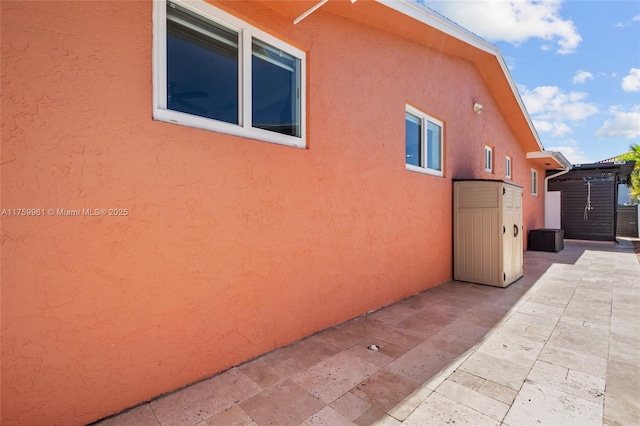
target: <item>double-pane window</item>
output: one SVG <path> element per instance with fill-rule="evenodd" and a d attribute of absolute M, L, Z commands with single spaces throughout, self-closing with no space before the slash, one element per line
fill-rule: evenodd
<path fill-rule="evenodd" d="M 173 2 L 154 2 L 156 18 L 154 22 L 154 117 L 159 120 L 262 140 L 301 147 L 305 146 L 304 128 L 305 110 L 304 97 L 305 53 L 202 1 L 188 2 L 177 0 Z"/>
<path fill-rule="evenodd" d="M 442 159 L 443 135 L 443 126 L 442 122 L 432 118 L 412 107 L 407 106 L 405 113 L 405 140 L 406 166 L 408 170 L 423 172 L 440 176 L 443 176 Z"/>

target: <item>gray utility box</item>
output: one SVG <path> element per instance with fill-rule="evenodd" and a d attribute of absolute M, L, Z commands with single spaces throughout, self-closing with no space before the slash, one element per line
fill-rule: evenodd
<path fill-rule="evenodd" d="M 534 251 L 560 252 L 564 247 L 564 231 L 561 229 L 556 229 L 544 228 L 542 229 L 534 229 L 529 232 L 529 240 L 528 249 Z"/>

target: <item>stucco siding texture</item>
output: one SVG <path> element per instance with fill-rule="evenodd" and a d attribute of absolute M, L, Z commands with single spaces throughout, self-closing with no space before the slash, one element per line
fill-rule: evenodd
<path fill-rule="evenodd" d="M 82 425 L 211 375 L 333 325 L 452 279 L 452 178 L 504 178 L 504 155 L 513 157 L 514 183 L 525 185 L 525 230 L 542 226 L 542 197 L 528 196 L 529 167 L 524 152 L 472 63 L 320 10 L 297 26 L 260 2 L 225 2 L 225 10 L 308 52 L 307 99 L 308 149 L 281 146 L 152 120 L 152 2 L 21 2 L 2 1 L 2 170 L 2 207 L 56 209 L 127 208 L 128 216 L 74 217 L 60 216 L 2 217 L 2 425 Z M 404 111 L 408 103 L 445 123 L 445 176 L 441 178 L 405 170 Z M 483 146 L 495 144 L 496 173 L 484 173 Z M 482 116 L 472 113 L 473 101 L 484 104 Z"/>

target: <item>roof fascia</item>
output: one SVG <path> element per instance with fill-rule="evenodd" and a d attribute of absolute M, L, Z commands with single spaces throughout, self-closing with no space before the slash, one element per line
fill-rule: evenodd
<path fill-rule="evenodd" d="M 557 151 L 548 151 L 542 150 L 540 151 L 532 152 L 528 152 L 526 156 L 528 160 L 529 159 L 543 159 L 548 158 L 552 159 L 560 165 L 564 170 L 572 169 L 572 165 L 561 152 Z"/>
<path fill-rule="evenodd" d="M 497 47 L 455 23 L 423 6 L 415 1 L 409 0 L 375 0 L 375 1 L 401 13 L 408 16 L 462 41 L 476 48 L 495 55 L 497 50 Z"/>
<path fill-rule="evenodd" d="M 516 100 L 519 105 L 526 120 L 529 128 L 541 152 L 545 150 L 523 102 L 519 92 L 498 47 L 488 42 L 470 31 L 440 15 L 413 0 L 374 0 L 377 2 L 434 28 L 471 46 L 494 56 L 498 62 Z"/>

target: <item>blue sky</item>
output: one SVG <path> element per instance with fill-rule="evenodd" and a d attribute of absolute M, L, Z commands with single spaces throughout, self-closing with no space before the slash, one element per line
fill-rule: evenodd
<path fill-rule="evenodd" d="M 609 0 L 561 0 L 542 1 L 520 0 L 472 0 L 462 1 L 421 0 L 420 2 L 499 47 L 536 128 L 545 149 L 560 151 L 574 164 L 596 162 L 626 152 L 631 143 L 640 143 L 640 0 L 613 1 Z"/>

